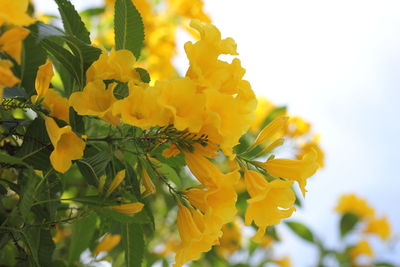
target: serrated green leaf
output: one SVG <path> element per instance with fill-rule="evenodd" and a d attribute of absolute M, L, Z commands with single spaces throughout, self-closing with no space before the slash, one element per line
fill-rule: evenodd
<path fill-rule="evenodd" d="M 352 213 L 346 213 L 342 215 L 340 222 L 340 233 L 342 238 L 346 235 L 351 231 L 352 231 L 359 220 L 358 216 L 356 214 Z"/>
<path fill-rule="evenodd" d="M 35 193 L 36 193 L 35 189 L 40 180 L 36 175 L 32 174 L 32 175 L 24 177 L 25 182 L 22 191 L 21 199 L 19 203 L 19 210 L 21 215 L 23 219 L 26 219 L 30 211 L 35 199 Z"/>
<path fill-rule="evenodd" d="M 17 151 L 16 156 L 20 158 L 25 162 L 30 165 L 35 169 L 45 171 L 50 170 L 51 166 L 49 159 L 50 154 L 52 151 L 52 147 L 49 139 L 47 133 L 44 121 L 42 118 L 38 117 L 30 124 L 25 134 L 23 143 L 20 149 Z"/>
<path fill-rule="evenodd" d="M 97 187 L 98 185 L 100 176 L 104 174 L 105 172 L 106 167 L 111 160 L 112 159 L 112 155 L 113 154 L 108 151 L 100 151 L 94 155 L 90 157 L 81 159 L 77 161 L 76 162 L 81 173 L 85 179 L 89 184 L 94 186 Z"/>
<path fill-rule="evenodd" d="M 75 37 L 88 44 L 92 43 L 90 42 L 90 35 L 77 11 L 75 9 L 71 2 L 67 0 L 55 0 L 58 6 L 59 11 L 63 22 L 64 28 L 66 33 Z"/>
<path fill-rule="evenodd" d="M 35 24 L 28 27 L 31 32 L 23 41 L 23 47 L 21 55 L 21 81 L 20 86 L 24 88 L 27 94 L 30 96 L 36 93 L 35 88 L 35 81 L 38 67 L 44 64 L 47 57 L 46 52 L 38 42 L 36 37 L 38 30 L 38 26 Z"/>
<path fill-rule="evenodd" d="M 68 259 L 70 263 L 74 262 L 79 260 L 79 256 L 85 249 L 89 247 L 94 233 L 96 228 L 96 223 L 97 217 L 95 213 L 88 214 L 89 215 L 79 219 L 75 222 L 72 228 L 71 242 L 70 246 Z"/>
<path fill-rule="evenodd" d="M 115 34 L 115 46 L 117 50 L 124 49 L 130 50 L 138 60 L 144 39 L 144 27 L 141 16 L 136 8 L 133 4 L 131 0 L 116 0 L 115 3 L 114 28 Z"/>
<path fill-rule="evenodd" d="M 121 224 L 122 242 L 125 252 L 125 263 L 127 267 L 141 267 L 144 253 L 145 245 L 142 226 L 139 224 L 128 224 L 124 223 L 126 224 Z"/>
<path fill-rule="evenodd" d="M 300 237 L 306 241 L 311 242 L 313 243 L 315 240 L 314 235 L 310 229 L 306 226 L 304 224 L 297 222 L 292 221 L 284 223 L 295 233 Z"/>
<path fill-rule="evenodd" d="M 40 238 L 38 252 L 38 259 L 41 267 L 52 267 L 53 265 L 52 258 L 55 247 L 51 234 L 49 230 L 41 229 L 40 234 Z"/>
<path fill-rule="evenodd" d="M 142 68 L 135 68 L 136 72 L 138 72 L 142 81 L 142 82 L 149 83 L 150 83 L 151 80 L 150 75 L 147 70 L 146 70 Z"/>

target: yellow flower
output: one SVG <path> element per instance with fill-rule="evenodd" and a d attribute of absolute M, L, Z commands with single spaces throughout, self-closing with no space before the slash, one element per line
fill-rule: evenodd
<path fill-rule="evenodd" d="M 247 190 L 251 198 L 247 201 L 249 205 L 245 214 L 245 224 L 250 225 L 253 221 L 259 228 L 256 234 L 253 238 L 254 241 L 259 242 L 261 241 L 267 227 L 273 225 L 278 224 L 283 219 L 290 217 L 295 210 L 294 203 L 296 198 L 294 193 L 291 188 L 293 181 L 274 180 L 271 182 L 266 181 L 259 173 L 251 170 L 245 170 L 245 174 L 244 174 Z"/>
<path fill-rule="evenodd" d="M 103 81 L 101 80 L 97 80 L 92 82 L 89 82 L 81 92 L 76 92 L 72 93 L 69 99 L 69 104 L 76 110 L 78 114 L 83 115 L 90 115 L 97 116 L 103 120 L 114 126 L 119 124 L 119 117 L 112 115 L 112 109 L 113 105 L 117 100 L 114 96 L 113 92 L 117 83 L 110 84 L 107 89 Z"/>
<path fill-rule="evenodd" d="M 212 246 L 218 242 L 218 233 L 214 232 L 208 230 L 205 224 L 205 219 L 203 214 L 197 210 L 178 204 L 178 215 L 177 221 L 179 233 L 182 241 L 176 252 L 176 254 L 174 267 L 179 267 L 191 260 L 199 259 L 202 253 L 210 250 Z"/>
<path fill-rule="evenodd" d="M 350 254 L 351 260 L 354 265 L 357 265 L 357 260 L 361 255 L 367 256 L 370 258 L 372 258 L 374 254 L 374 253 L 368 242 L 366 240 L 362 240 L 355 245 L 355 246 L 350 249 Z"/>
<path fill-rule="evenodd" d="M 374 234 L 375 234 L 381 238 L 381 239 L 386 240 L 391 236 L 391 227 L 387 217 L 383 217 L 379 219 L 378 218 L 374 218 L 368 222 L 368 223 L 364 231 L 365 233 Z"/>
<path fill-rule="evenodd" d="M 373 217 L 375 213 L 374 209 L 372 208 L 366 200 L 361 198 L 354 194 L 347 194 L 340 197 L 339 202 L 335 209 L 337 212 L 342 214 L 347 213 L 352 213 L 356 214 L 359 218 L 364 219 L 368 219 Z"/>
<path fill-rule="evenodd" d="M 0 51 L 4 51 L 15 59 L 17 63 L 20 63 L 21 51 L 22 46 L 22 42 L 29 33 L 30 31 L 24 28 L 20 27 L 15 27 L 3 33 L 0 37 Z"/>
<path fill-rule="evenodd" d="M 177 14 L 190 19 L 198 19 L 204 22 L 210 23 L 209 22 L 211 21 L 208 15 L 204 13 L 203 8 L 204 4 L 202 0 L 194 0 L 190 1 L 180 0 L 168 0 L 168 1 L 170 12 Z"/>
<path fill-rule="evenodd" d="M 254 146 L 264 144 L 264 143 L 273 141 L 275 139 L 280 138 L 284 134 L 282 131 L 285 127 L 289 118 L 281 116 L 276 118 L 262 129 L 258 135 L 254 143 Z"/>
<path fill-rule="evenodd" d="M 242 226 L 240 221 L 237 220 L 232 223 L 229 223 L 223 226 L 222 229 L 223 234 L 222 236 L 219 240 L 219 246 L 217 246 L 217 253 L 221 255 L 222 257 L 226 258 L 236 251 L 240 249 L 242 244 L 241 226 Z"/>
<path fill-rule="evenodd" d="M 126 215 L 129 216 L 131 216 L 139 212 L 143 209 L 144 205 L 144 204 L 139 202 L 135 202 L 135 203 L 124 204 L 111 206 L 109 207 L 113 210 Z"/>
<path fill-rule="evenodd" d="M 98 80 L 110 80 L 114 79 L 123 82 L 127 82 L 133 79 L 139 81 L 140 79 L 139 74 L 135 70 L 136 59 L 130 50 L 112 50 L 109 55 L 105 51 L 100 55 L 99 59 L 94 62 L 88 69 L 86 73 L 87 82 Z"/>
<path fill-rule="evenodd" d="M 146 196 L 153 194 L 157 191 L 156 190 L 154 183 L 153 184 L 152 180 L 145 169 L 143 169 L 142 172 L 141 180 L 145 190 L 144 189 L 143 195 Z"/>
<path fill-rule="evenodd" d="M 303 158 L 306 154 L 312 152 L 310 151 L 315 150 L 317 154 L 317 161 L 319 165 L 320 169 L 321 168 L 324 166 L 325 156 L 324 152 L 321 148 L 318 143 L 319 141 L 319 136 L 317 135 L 315 135 L 311 141 L 304 144 L 299 147 L 299 151 L 297 155 L 296 156 L 297 159 L 299 159 Z"/>
<path fill-rule="evenodd" d="M 187 129 L 191 132 L 199 132 L 204 122 L 205 108 L 205 96 L 196 92 L 196 87 L 194 82 L 188 78 L 180 78 L 168 81 L 160 81 L 156 82 L 155 87 L 160 89 L 160 93 L 158 100 L 161 107 L 171 114 L 170 117 L 175 128 L 182 131 Z"/>
<path fill-rule="evenodd" d="M 27 0 L 0 0 L 0 26 L 1 26 L 5 23 L 6 23 L 19 26 L 27 26 L 33 23 L 35 20 L 29 16 L 26 12 L 28 8 L 29 1 Z"/>
<path fill-rule="evenodd" d="M 170 145 L 170 147 L 164 150 L 163 149 L 162 155 L 166 158 L 172 157 L 177 155 L 181 152 L 180 151 L 175 145 Z"/>
<path fill-rule="evenodd" d="M 85 142 L 74 133 L 69 125 L 59 128 L 55 121 L 49 117 L 45 117 L 45 123 L 47 132 L 54 149 L 50 156 L 50 161 L 54 169 L 59 172 L 64 173 L 71 167 L 72 161 L 80 158 L 83 156 L 83 152 L 85 148 Z"/>
<path fill-rule="evenodd" d="M 50 82 L 54 74 L 52 64 L 50 60 L 47 60 L 45 64 L 41 65 L 38 69 L 35 82 L 35 89 L 37 93 L 37 97 L 33 100 L 39 100 L 39 99 L 44 97 L 48 90 L 50 86 Z"/>
<path fill-rule="evenodd" d="M 318 169 L 319 165 L 317 162 L 317 153 L 313 150 L 308 153 L 300 160 L 280 159 L 275 159 L 269 160 L 264 163 L 260 164 L 266 171 L 275 176 L 283 178 L 297 181 L 304 196 L 307 191 L 305 188 L 306 184 L 306 179 L 313 175 Z"/>
<path fill-rule="evenodd" d="M 134 81 L 128 82 L 129 92 L 129 96 L 123 99 L 116 101 L 113 107 L 113 116 L 120 116 L 122 121 L 127 124 L 139 127 L 143 129 L 147 129 L 154 126 L 167 126 L 170 120 L 170 115 L 163 111 L 156 100 L 160 94 L 159 88 L 152 87 L 138 86 Z"/>
<path fill-rule="evenodd" d="M 110 234 L 106 234 L 94 250 L 92 254 L 97 255 L 102 252 L 106 252 L 109 251 L 119 244 L 120 240 L 121 240 L 121 236 L 117 234 L 115 235 Z"/>
<path fill-rule="evenodd" d="M 106 196 L 109 196 L 121 183 L 125 178 L 125 174 L 126 174 L 125 170 L 120 170 L 116 175 L 109 186 L 107 192 L 106 191 Z"/>
<path fill-rule="evenodd" d="M 12 65 L 12 64 L 10 61 L 6 60 L 0 60 L 0 86 L 3 86 L 10 87 L 21 81 L 13 74 L 13 73 L 11 69 Z"/>
<path fill-rule="evenodd" d="M 286 134 L 291 137 L 296 137 L 301 136 L 309 132 L 311 127 L 311 125 L 307 122 L 302 119 L 303 118 L 297 117 L 290 117 L 287 128 L 287 130 Z"/>
<path fill-rule="evenodd" d="M 276 259 L 272 261 L 280 267 L 291 267 L 292 265 L 290 258 L 287 256 L 284 257 L 280 259 Z"/>

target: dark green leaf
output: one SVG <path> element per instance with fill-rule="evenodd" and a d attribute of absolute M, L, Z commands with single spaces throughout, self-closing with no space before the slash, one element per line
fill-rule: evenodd
<path fill-rule="evenodd" d="M 23 42 L 23 47 L 21 55 L 21 85 L 29 96 L 36 94 L 35 87 L 35 80 L 38 68 L 45 63 L 47 57 L 46 52 L 39 43 L 34 35 L 37 35 L 38 30 L 38 26 L 35 24 L 28 27 L 31 32 Z"/>
<path fill-rule="evenodd" d="M 115 5 L 114 25 L 115 35 L 115 45 L 117 50 L 123 49 L 127 49 L 131 51 L 138 60 L 144 39 L 144 27 L 140 13 L 138 11 L 133 4 L 131 0 L 116 0 Z"/>
<path fill-rule="evenodd" d="M 5 87 L 3 91 L 3 98 L 22 98 L 27 99 L 28 97 L 28 96 L 24 90 L 22 88 L 14 86 L 15 87 Z"/>
<path fill-rule="evenodd" d="M 47 133 L 44 121 L 42 118 L 38 117 L 30 124 L 25 134 L 23 143 L 20 149 L 17 151 L 16 156 L 21 158 L 25 162 L 31 165 L 34 169 L 39 170 L 46 171 L 52 167 L 49 160 L 50 153 L 52 152 L 52 147 L 49 139 Z"/>
<path fill-rule="evenodd" d="M 67 0 L 55 0 L 58 6 L 59 11 L 63 22 L 64 28 L 66 33 L 75 37 L 88 44 L 91 43 L 88 30 L 87 30 L 78 13 L 75 9 L 73 5 Z"/>
<path fill-rule="evenodd" d="M 69 250 L 69 262 L 71 263 L 78 260 L 80 255 L 85 249 L 89 247 L 94 233 L 96 228 L 95 228 L 97 217 L 95 213 L 91 213 L 91 214 L 85 217 L 78 219 L 74 224 L 72 228 L 72 232 L 71 243 Z"/>
<path fill-rule="evenodd" d="M 4 163 L 10 165 L 18 165 L 23 166 L 29 168 L 31 167 L 23 161 L 19 158 L 11 156 L 2 152 L 0 152 L 0 163 Z"/>
<path fill-rule="evenodd" d="M 135 69 L 139 74 L 142 81 L 146 83 L 149 83 L 151 80 L 149 73 L 145 69 L 141 68 L 135 68 Z"/>
<path fill-rule="evenodd" d="M 351 231 L 352 231 L 359 220 L 358 216 L 356 214 L 352 213 L 346 213 L 341 217 L 340 224 L 340 231 L 341 237 L 343 237 L 349 233 Z"/>
<path fill-rule="evenodd" d="M 21 232 L 23 237 L 23 241 L 24 241 L 26 245 L 28 250 L 28 254 L 29 258 L 28 259 L 31 265 L 27 265 L 30 266 L 39 267 L 41 266 L 39 262 L 38 254 L 40 237 L 40 229 L 36 227 L 28 227 L 30 228 L 25 228 L 23 232 Z"/>
<path fill-rule="evenodd" d="M 276 231 L 276 230 L 275 226 L 269 226 L 266 231 L 266 235 L 267 235 L 272 238 L 272 239 L 276 241 L 280 241 L 280 239 Z"/>
<path fill-rule="evenodd" d="M 139 224 L 130 224 L 124 223 L 126 224 L 121 224 L 122 242 L 125 252 L 125 263 L 127 267 L 141 267 L 144 253 L 145 245 L 142 226 Z"/>
<path fill-rule="evenodd" d="M 96 16 L 102 14 L 105 10 L 105 8 L 91 8 L 87 9 L 81 12 L 80 13 L 81 16 L 86 17 Z"/>
<path fill-rule="evenodd" d="M 70 106 L 69 113 L 70 125 L 74 132 L 81 134 L 84 134 L 84 124 L 82 116 L 78 115 L 75 110 L 71 107 Z"/>
<path fill-rule="evenodd" d="M 169 180 L 173 182 L 177 187 L 179 187 L 181 186 L 181 182 L 180 178 L 176 172 L 173 168 L 166 164 L 160 163 L 162 162 L 158 162 L 155 164 L 159 173 L 164 176 Z M 150 170 L 148 173 L 152 173 Z M 153 177 L 153 179 L 156 179 L 156 177 Z"/>
<path fill-rule="evenodd" d="M 390 263 L 382 262 L 379 263 L 375 263 L 374 266 L 375 267 L 394 267 L 396 266 Z"/>
<path fill-rule="evenodd" d="M 126 173 L 126 181 L 132 185 L 134 196 L 135 194 L 136 199 L 141 200 L 141 198 L 140 185 L 136 174 L 132 167 L 128 164 L 125 165 Z"/>
<path fill-rule="evenodd" d="M 301 223 L 292 221 L 290 222 L 285 222 L 286 225 L 295 233 L 300 237 L 305 240 L 309 242 L 314 242 L 315 240 L 314 236 L 312 232 L 308 227 Z"/>
<path fill-rule="evenodd" d="M 99 182 L 99 178 L 105 173 L 105 169 L 109 162 L 111 161 L 112 155 L 113 154 L 108 151 L 100 151 L 94 155 L 93 156 L 76 161 L 78 166 L 81 173 L 89 184 L 94 186 L 97 187 Z"/>
<path fill-rule="evenodd" d="M 49 230 L 41 229 L 40 233 L 40 237 L 38 253 L 38 259 L 41 267 L 49 267 L 53 266 L 52 259 L 53 254 L 55 247 L 51 234 Z"/>
<path fill-rule="evenodd" d="M 128 96 L 129 94 L 129 89 L 127 83 L 118 83 L 114 90 L 114 96 L 118 99 L 122 99 Z"/>
<path fill-rule="evenodd" d="M 22 193 L 21 199 L 19 203 L 19 208 L 22 218 L 25 219 L 28 215 L 34 202 L 36 193 L 35 189 L 40 180 L 39 181 L 39 177 L 33 174 L 29 175 L 31 176 L 25 176 L 24 179 L 24 185 L 22 190 L 23 194 Z"/>

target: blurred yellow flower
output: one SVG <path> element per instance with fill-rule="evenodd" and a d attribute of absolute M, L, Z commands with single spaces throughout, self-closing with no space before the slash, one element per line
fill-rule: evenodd
<path fill-rule="evenodd" d="M 317 161 L 319 165 L 319 166 L 321 169 L 324 165 L 325 158 L 325 154 L 323 150 L 321 148 L 318 142 L 319 142 L 319 136 L 317 135 L 315 135 L 311 141 L 307 142 L 304 144 L 299 146 L 299 151 L 296 155 L 296 158 L 299 159 L 303 158 L 306 154 L 311 152 L 312 150 L 316 151 L 317 155 Z"/>
<path fill-rule="evenodd" d="M 20 63 L 21 56 L 22 42 L 30 32 L 30 31 L 24 28 L 20 27 L 15 27 L 10 29 L 3 33 L 0 37 L 0 51 L 4 51 L 5 52 L 15 59 L 17 63 Z"/>
<path fill-rule="evenodd" d="M 126 171 L 124 170 L 120 170 L 116 175 L 109 186 L 107 192 L 106 191 L 106 196 L 109 196 L 121 183 L 125 178 Z"/>
<path fill-rule="evenodd" d="M 365 240 L 361 240 L 361 241 L 357 243 L 354 247 L 351 248 L 349 252 L 350 254 L 351 260 L 353 264 L 353 265 L 357 266 L 357 261 L 360 256 L 367 256 L 370 258 L 374 257 L 374 253 L 371 247 L 367 241 Z"/>
<path fill-rule="evenodd" d="M 277 259 L 273 260 L 274 263 L 280 267 L 291 267 L 292 265 L 290 258 L 287 256 L 284 257 L 280 259 Z"/>
<path fill-rule="evenodd" d="M 6 60 L 0 60 L 0 86 L 3 86 L 10 87 L 21 81 L 13 74 L 13 73 L 11 69 L 12 65 L 12 64 L 10 61 Z"/>
<path fill-rule="evenodd" d="M 59 172 L 64 173 L 71 167 L 72 161 L 81 158 L 86 145 L 85 142 L 74 133 L 69 125 L 59 128 L 55 121 L 49 117 L 45 117 L 45 123 L 47 132 L 54 149 L 50 156 L 50 161 L 54 169 Z"/>
<path fill-rule="evenodd" d="M 117 205 L 110 206 L 111 209 L 117 212 L 124 214 L 128 216 L 131 216 L 139 212 L 143 209 L 144 205 L 145 204 L 138 202 L 134 202 L 136 203 L 133 203 Z"/>
<path fill-rule="evenodd" d="M 0 0 L 0 26 L 6 23 L 8 24 L 20 26 L 27 26 L 33 23 L 35 20 L 28 15 L 27 12 L 29 1 L 27 0 Z"/>
<path fill-rule="evenodd" d="M 301 136 L 309 132 L 311 127 L 311 124 L 303 120 L 302 118 L 298 117 L 290 117 L 288 122 L 286 134 L 291 137 L 296 137 Z"/>
<path fill-rule="evenodd" d="M 273 103 L 264 97 L 258 97 L 257 100 L 257 107 L 255 111 L 255 118 L 254 118 L 249 131 L 255 134 L 258 133 L 264 122 L 269 113 L 276 107 L 272 104 Z"/>
<path fill-rule="evenodd" d="M 142 172 L 141 181 L 144 187 L 143 197 L 144 195 L 144 197 L 155 193 L 156 191 L 155 185 L 154 184 L 152 180 L 145 169 L 143 169 Z"/>
<path fill-rule="evenodd" d="M 260 164 L 266 171 L 275 176 L 291 180 L 297 181 L 304 196 L 307 191 L 305 188 L 306 184 L 306 179 L 313 175 L 318 169 L 319 165 L 317 162 L 317 153 L 315 150 L 311 150 L 310 152 L 304 155 L 302 159 L 298 160 L 284 159 L 275 159 L 269 160 L 264 163 Z"/>
<path fill-rule="evenodd" d="M 95 249 L 94 249 L 93 253 L 95 256 L 102 252 L 107 252 L 109 251 L 119 244 L 121 237 L 119 234 L 114 235 L 110 234 L 106 234 L 102 239 Z"/>
<path fill-rule="evenodd" d="M 286 126 L 287 125 L 288 117 L 281 116 L 276 118 L 262 129 L 258 135 L 254 143 L 254 146 L 259 145 L 261 145 L 267 142 L 270 142 L 274 140 L 282 137 L 284 133 L 283 130 Z"/>
<path fill-rule="evenodd" d="M 241 222 L 239 220 L 235 220 L 234 222 L 226 224 L 222 228 L 223 235 L 222 236 L 219 240 L 219 246 L 216 247 L 218 255 L 219 254 L 225 258 L 229 257 L 231 254 L 237 251 L 241 248 L 242 242 L 242 236 L 241 232 L 242 228 Z"/>
<path fill-rule="evenodd" d="M 119 124 L 119 117 L 112 115 L 112 109 L 113 105 L 117 100 L 114 95 L 114 90 L 116 86 L 116 83 L 109 84 L 107 89 L 102 80 L 97 80 L 87 83 L 82 92 L 76 92 L 72 93 L 69 99 L 69 104 L 76 110 L 78 114 L 83 115 L 90 115 L 97 116 L 110 124 L 115 126 Z"/>
<path fill-rule="evenodd" d="M 208 15 L 204 13 L 203 8 L 204 4 L 202 0 L 194 0 L 190 1 L 182 0 L 168 0 L 167 2 L 169 6 L 169 12 L 177 14 L 189 19 L 198 19 L 202 21 L 203 22 L 210 23 L 211 21 Z"/>
<path fill-rule="evenodd" d="M 375 211 L 374 210 L 365 199 L 363 199 L 354 194 L 345 194 L 347 195 L 342 195 L 339 200 L 339 202 L 335 209 L 337 212 L 342 214 L 347 213 L 353 213 L 355 214 L 362 219 L 374 218 L 373 217 L 375 213 Z"/>
<path fill-rule="evenodd" d="M 379 218 L 374 218 L 372 219 L 368 222 L 364 231 L 365 233 L 374 234 L 375 234 L 381 238 L 381 239 L 386 240 L 391 236 L 391 226 L 386 216 Z"/>
<path fill-rule="evenodd" d="M 274 180 L 269 182 L 257 172 L 245 169 L 245 174 L 244 174 L 247 190 L 251 198 L 247 201 L 249 205 L 245 214 L 245 224 L 250 226 L 253 221 L 259 227 L 257 232 L 253 239 L 256 242 L 261 242 L 265 233 L 266 227 L 277 224 L 283 219 L 290 217 L 295 210 L 294 204 L 296 197 L 291 187 L 293 183 L 292 181 Z"/>
<path fill-rule="evenodd" d="M 175 145 L 170 145 L 170 147 L 166 149 L 162 152 L 162 155 L 166 158 L 172 157 L 177 155 L 181 152 L 180 151 Z"/>

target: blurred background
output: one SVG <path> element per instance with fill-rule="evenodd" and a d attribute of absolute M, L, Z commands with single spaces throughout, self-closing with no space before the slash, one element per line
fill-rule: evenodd
<path fill-rule="evenodd" d="M 255 92 L 260 96 L 265 96 L 277 105 L 287 105 L 290 113 L 300 116 L 312 123 L 314 132 L 321 134 L 321 145 L 326 154 L 325 167 L 307 184 L 308 191 L 303 208 L 292 217 L 307 224 L 333 248 L 337 242 L 337 226 L 339 217 L 333 210 L 340 195 L 353 192 L 367 199 L 379 214 L 387 214 L 395 233 L 400 233 L 400 192 L 399 166 L 400 136 L 399 116 L 400 112 L 400 2 L 392 0 L 376 1 L 339 0 L 335 1 L 307 0 L 288 0 L 284 1 L 256 0 L 245 1 L 231 0 L 205 0 L 205 9 L 211 17 L 214 24 L 221 30 L 223 37 L 232 37 L 236 40 L 242 64 L 247 70 L 245 78 L 250 81 Z M 283 226 L 278 228 L 285 241 L 278 245 L 278 253 L 290 255 L 295 266 L 312 266 L 317 251 L 294 235 Z M 394 245 L 376 242 L 375 249 L 377 259 L 383 261 L 388 260 L 400 264 L 400 244 Z M 183 55 L 183 44 L 192 38 L 182 31 L 178 35 L 179 56 L 174 60 L 183 73 L 189 64 Z M 48 14 L 58 14 L 56 5 L 50 0 L 34 0 L 36 7 L 42 12 Z M 78 10 L 103 5 L 103 0 L 72 1 Z"/>

